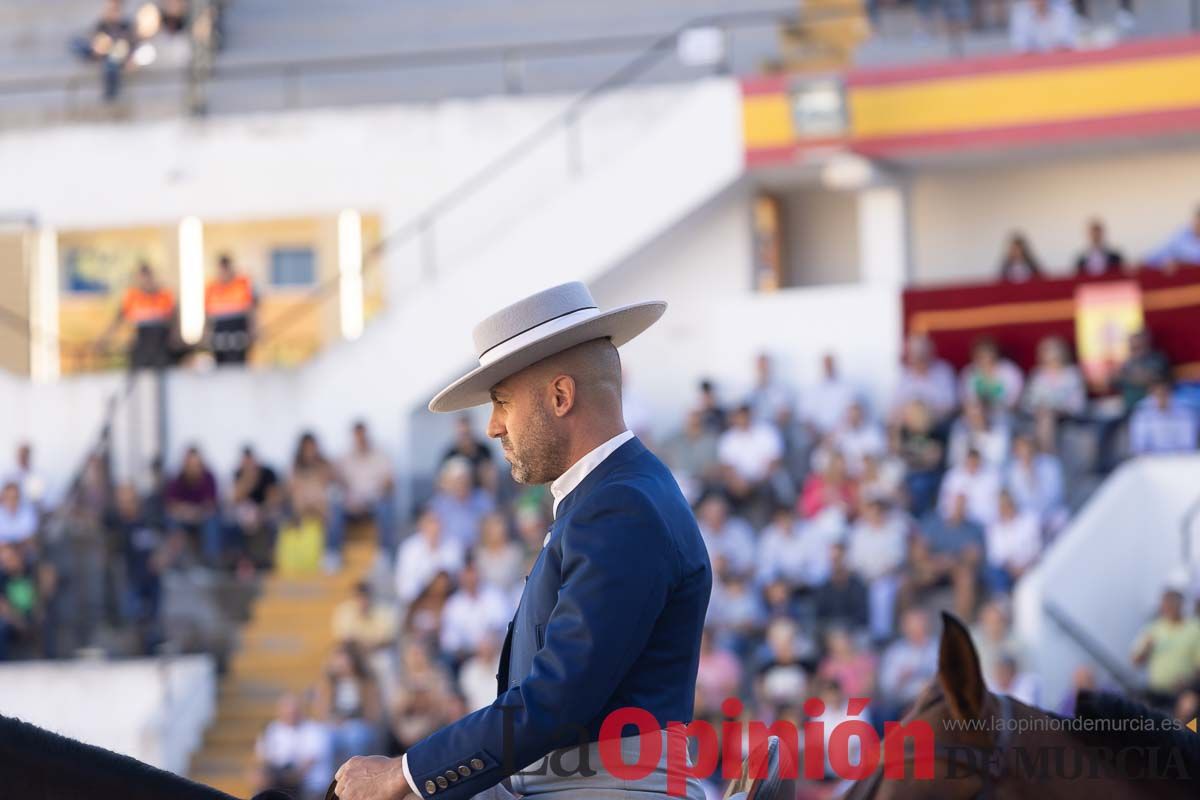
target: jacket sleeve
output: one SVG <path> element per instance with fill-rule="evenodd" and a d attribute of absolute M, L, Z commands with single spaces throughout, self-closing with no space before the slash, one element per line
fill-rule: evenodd
<path fill-rule="evenodd" d="M 407 752 L 407 765 L 421 796 L 463 800 L 488 788 L 558 748 L 579 743 L 582 730 L 600 712 L 643 649 L 664 606 L 679 563 L 666 526 L 649 498 L 636 490 L 619 484 L 603 487 L 581 503 L 562 535 L 561 584 L 557 602 L 545 626 L 544 642 L 534 657 L 530 673 L 517 685 L 502 693 L 491 706 L 480 709 L 412 746 Z"/>

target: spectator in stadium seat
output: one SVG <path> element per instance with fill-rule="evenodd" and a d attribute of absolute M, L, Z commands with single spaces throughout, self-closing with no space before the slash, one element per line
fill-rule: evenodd
<path fill-rule="evenodd" d="M 1200 208 L 1197 208 L 1190 225 L 1181 229 L 1147 258 L 1146 262 L 1148 266 L 1168 271 L 1172 271 L 1182 266 L 1200 266 Z"/>
<path fill-rule="evenodd" d="M 368 654 L 390 646 L 397 638 L 397 620 L 395 611 L 389 604 L 375 603 L 370 584 L 363 580 L 355 585 L 353 596 L 344 600 L 335 608 L 332 620 L 332 632 L 336 642 L 353 644 L 361 653 Z"/>
<path fill-rule="evenodd" d="M 193 445 L 186 450 L 180 471 L 167 485 L 164 496 L 169 525 L 186 530 L 194 546 L 211 567 L 219 565 L 225 553 L 225 535 L 219 513 L 217 483 L 212 473 L 205 463 L 198 448 Z"/>
<path fill-rule="evenodd" d="M 1019 702 L 1034 706 L 1040 704 L 1040 688 L 1036 676 L 1020 670 L 1017 660 L 1011 654 L 1001 654 L 992 668 L 993 680 L 988 683 L 988 688 L 994 692 L 1010 696 Z"/>
<path fill-rule="evenodd" d="M 704 424 L 702 411 L 694 409 L 687 413 L 683 428 L 663 440 L 658 452 L 672 472 L 688 500 L 694 503 L 707 492 L 719 487 L 721 478 L 721 465 L 718 455 L 719 436 Z"/>
<path fill-rule="evenodd" d="M 938 672 L 938 641 L 930 633 L 928 615 L 921 609 L 910 609 L 901 617 L 901 630 L 902 636 L 885 649 L 881 658 L 878 680 L 882 720 L 897 719 Z"/>
<path fill-rule="evenodd" d="M 742 665 L 738 658 L 728 649 L 718 647 L 710 630 L 706 628 L 702 634 L 696 688 L 695 718 L 701 718 L 719 713 L 721 704 L 726 698 L 738 696 L 743 676 Z"/>
<path fill-rule="evenodd" d="M 345 524 L 343 510 L 340 504 L 336 502 L 337 478 L 336 470 L 323 453 L 314 433 L 307 431 L 301 434 L 293 461 L 292 472 L 288 485 L 289 504 L 292 516 L 297 520 L 314 519 L 322 525 L 325 545 L 324 565 L 327 572 L 336 572 L 340 567 Z"/>
<path fill-rule="evenodd" d="M 471 550 L 471 557 L 478 570 L 483 583 L 507 593 L 519 583 L 524 565 L 524 555 L 520 546 L 510 538 L 507 521 L 502 513 L 494 512 L 484 517 L 480 525 L 480 542 Z"/>
<path fill-rule="evenodd" d="M 943 514 L 929 514 L 921 520 L 910 549 L 906 579 L 901 588 L 901 608 L 912 608 L 920 595 L 929 590 L 949 585 L 953 590 L 955 611 L 962 619 L 971 619 L 974 615 L 979 578 L 987 558 L 984 527 L 968 516 L 966 494 L 954 494 Z"/>
<path fill-rule="evenodd" d="M 760 587 L 781 580 L 790 590 L 811 589 L 824 582 L 829 572 L 829 546 L 837 536 L 818 526 L 807 525 L 796 518 L 795 512 L 789 504 L 779 504 L 771 522 L 760 534 L 757 552 L 757 580 Z"/>
<path fill-rule="evenodd" d="M 1120 275 L 1125 267 L 1124 257 L 1121 252 L 1109 246 L 1104 224 L 1099 218 L 1093 218 L 1087 225 L 1087 244 L 1076 259 L 1075 268 L 1078 277 L 1096 277 L 1106 275 Z"/>
<path fill-rule="evenodd" d="M 474 432 L 469 415 L 464 413 L 455 420 L 455 435 L 453 441 L 444 454 L 441 461 L 442 465 L 456 457 L 465 458 L 472 465 L 475 478 L 475 486 L 482 488 L 483 479 L 482 472 L 494 463 L 493 453 L 486 440 L 480 438 Z"/>
<path fill-rule="evenodd" d="M 487 491 L 475 487 L 471 463 L 463 459 L 451 459 L 441 467 L 438 490 L 430 501 L 430 507 L 436 512 L 442 523 L 443 532 L 447 539 L 454 540 L 464 551 L 478 542 L 480 521 L 495 509 L 495 501 Z"/>
<path fill-rule="evenodd" d="M 336 647 L 329 660 L 322 680 L 318 682 L 315 701 L 316 715 L 329 726 L 333 747 L 334 763 L 338 765 L 354 755 L 370 755 L 379 751 L 382 714 L 380 690 L 361 653 L 353 643 L 343 642 Z"/>
<path fill-rule="evenodd" d="M 1004 485 L 1021 510 L 1036 514 L 1043 524 L 1053 530 L 1061 527 L 1067 513 L 1064 501 L 1064 482 L 1061 462 L 1054 454 L 1039 451 L 1033 437 L 1027 434 L 1016 436 L 1013 445 L 1013 458 L 1006 471 Z"/>
<path fill-rule="evenodd" d="M 397 545 L 397 538 L 393 492 L 394 486 L 393 472 L 387 456 L 373 445 L 366 422 L 360 420 L 354 423 L 352 431 L 353 441 L 352 449 L 339 462 L 338 471 L 344 491 L 343 506 L 345 515 L 352 521 L 372 519 L 376 528 L 379 545 L 386 557 L 393 559 Z M 472 480 L 468 471 L 467 482 Z"/>
<path fill-rule="evenodd" d="M 794 393 L 789 385 L 775 374 L 771 358 L 766 352 L 757 354 L 755 361 L 755 383 L 746 400 L 746 404 L 751 407 L 753 416 L 756 421 L 782 427 L 786 426 L 791 417 L 795 402 Z"/>
<path fill-rule="evenodd" d="M 730 426 L 721 436 L 718 442 L 718 458 L 721 465 L 723 484 L 735 507 L 749 518 L 760 523 L 766 519 L 777 495 L 776 481 L 784 477 L 781 467 L 783 454 L 783 442 L 778 430 L 769 424 L 754 421 L 749 405 L 741 405 L 730 415 Z"/>
<path fill-rule="evenodd" d="M 825 453 L 819 468 L 810 473 L 804 484 L 798 506 L 801 514 L 804 518 L 834 529 L 841 529 L 858 506 L 858 485 L 847 473 L 845 459 L 839 451 L 833 450 Z"/>
<path fill-rule="evenodd" d="M 862 498 L 876 497 L 892 504 L 902 504 L 906 499 L 903 490 L 906 473 L 906 469 L 902 459 L 893 451 L 897 443 L 896 437 L 888 435 L 888 451 L 880 456 L 867 454 L 863 460 L 863 471 L 858 481 L 858 494 L 861 502 Z"/>
<path fill-rule="evenodd" d="M 1130 450 L 1135 455 L 1186 452 L 1194 451 L 1197 446 L 1197 412 L 1173 399 L 1171 382 L 1167 380 L 1155 381 L 1150 388 L 1150 396 L 1141 401 L 1133 413 L 1130 423 Z"/>
<path fill-rule="evenodd" d="M 794 703 L 797 699 L 806 695 L 810 667 L 801 660 L 802 647 L 798 639 L 796 624 L 791 620 L 779 617 L 769 625 L 766 632 L 765 650 L 755 668 L 755 694 L 761 706 L 772 707 Z"/>
<path fill-rule="evenodd" d="M 935 504 L 941 478 L 946 449 L 945 435 L 924 403 L 917 400 L 908 403 L 902 411 L 899 423 L 893 430 L 892 450 L 898 454 L 905 466 L 905 489 L 908 495 L 910 510 L 916 516 L 921 516 Z"/>
<path fill-rule="evenodd" d="M 1036 515 L 1019 509 L 1011 493 L 1003 489 L 999 495 L 997 516 L 986 528 L 987 575 L 990 592 L 1009 593 L 1020 578 L 1039 558 L 1042 547 L 1042 538 L 1040 524 Z"/>
<path fill-rule="evenodd" d="M 1008 460 L 1010 441 L 1008 425 L 995 419 L 980 401 L 974 398 L 969 398 L 964 402 L 962 416 L 952 425 L 949 441 L 949 462 L 951 466 L 957 467 L 965 461 L 968 452 L 975 451 L 980 454 L 985 465 L 993 469 L 1002 468 Z"/>
<path fill-rule="evenodd" d="M 966 500 L 966 516 L 981 525 L 986 525 L 995 519 L 1001 484 L 998 472 L 984 462 L 980 453 L 973 449 L 968 451 L 962 463 L 948 470 L 941 485 L 939 506 L 943 515 L 949 517 L 952 507 L 956 505 L 960 496 Z"/>
<path fill-rule="evenodd" d="M 1132 660 L 1135 666 L 1145 666 L 1147 685 L 1154 704 L 1169 708 L 1173 705 L 1176 695 L 1193 681 L 1200 670 L 1200 622 L 1195 618 L 1185 618 L 1183 612 L 1183 595 L 1178 590 L 1168 589 L 1163 593 L 1157 617 L 1140 632 L 1132 648 Z"/>
<path fill-rule="evenodd" d="M 53 650 L 52 631 L 46 627 L 47 613 L 55 587 L 56 576 L 51 564 L 38 562 L 13 543 L 0 543 L 0 661 L 19 655 L 26 656 L 38 656 Z"/>
<path fill-rule="evenodd" d="M 718 573 L 714 568 L 714 583 L 705 624 L 717 638 L 718 646 L 730 650 L 743 658 L 747 657 L 760 639 L 768 618 L 760 593 L 754 590 L 750 580 L 730 571 Z"/>
<path fill-rule="evenodd" d="M 1040 53 L 1076 49 L 1079 45 L 1078 25 L 1074 10 L 1065 0 L 1017 0 L 1011 8 L 1009 25 L 1010 44 L 1013 50 L 1023 53 Z"/>
<path fill-rule="evenodd" d="M 433 577 L 428 584 L 407 607 L 402 626 L 401 637 L 410 640 L 416 639 L 427 643 L 436 650 L 443 625 L 443 621 L 446 605 L 454 589 L 454 582 L 447 570 L 440 570 Z"/>
<path fill-rule="evenodd" d="M 808 389 L 801 402 L 802 419 L 816 434 L 824 434 L 832 430 L 845 418 L 848 408 L 857 398 L 857 392 L 852 385 L 840 377 L 836 359 L 832 352 L 822 356 L 820 380 Z"/>
<path fill-rule="evenodd" d="M 444 536 L 440 518 L 434 509 L 426 507 L 418 516 L 416 532 L 408 537 L 398 549 L 397 562 L 395 570 L 395 585 L 398 598 L 403 605 L 411 603 L 428 585 L 440 570 L 456 576 L 463 566 L 464 554 L 461 544 Z"/>
<path fill-rule="evenodd" d="M 493 631 L 482 636 L 476 649 L 462 665 L 458 673 L 457 682 L 459 693 L 463 696 L 467 709 L 471 711 L 491 705 L 496 696 L 496 674 L 499 664 L 499 656 L 501 645 L 500 637 Z"/>
<path fill-rule="evenodd" d="M 723 432 L 726 424 L 726 413 L 719 400 L 715 383 L 709 379 L 702 379 L 699 384 L 699 396 L 695 408 L 700 414 L 705 428 L 713 433 L 718 435 Z"/>
<path fill-rule="evenodd" d="M 429 649 L 420 641 L 408 641 L 402 646 L 401 667 L 397 682 L 392 691 L 388 717 L 390 731 L 396 746 L 390 749 L 402 752 L 449 721 L 448 709 L 452 693 L 450 680 L 443 667 L 431 658 Z"/>
<path fill-rule="evenodd" d="M 234 522 L 237 528 L 245 554 L 254 566 L 261 569 L 269 567 L 273 562 L 275 538 L 282 518 L 283 504 L 283 491 L 277 473 L 270 467 L 260 462 L 251 445 L 245 445 L 239 464 L 234 473 L 231 500 Z"/>
<path fill-rule="evenodd" d="M 31 550 L 38 527 L 38 516 L 34 506 L 23 498 L 20 484 L 13 480 L 8 480 L 0 491 L 0 544 L 15 545 L 23 552 Z"/>
<path fill-rule="evenodd" d="M 28 442 L 21 442 L 16 449 L 14 469 L 5 479 L 19 484 L 23 498 L 32 505 L 39 515 L 52 510 L 54 503 L 49 481 L 45 475 L 33 466 L 33 445 Z"/>
<path fill-rule="evenodd" d="M 890 512 L 886 504 L 878 498 L 872 498 L 863 504 L 862 514 L 848 534 L 847 562 L 850 569 L 863 579 L 867 586 L 870 609 L 869 625 L 872 638 L 877 641 L 888 640 L 893 633 L 896 603 L 908 550 L 909 523 L 901 514 Z"/>
<path fill-rule="evenodd" d="M 728 502 L 718 493 L 713 492 L 701 501 L 697 514 L 697 522 L 712 563 L 714 573 L 731 573 L 743 576 L 752 574 L 756 565 L 756 544 L 753 528 L 742 518 L 731 515 Z"/>
<path fill-rule="evenodd" d="M 846 547 L 841 541 L 830 546 L 830 577 L 815 591 L 813 599 L 816 618 L 824 629 L 834 625 L 840 625 L 855 631 L 867 630 L 869 623 L 869 601 L 867 588 L 862 580 L 849 567 L 846 556 Z"/>
<path fill-rule="evenodd" d="M 143 654 L 150 654 L 162 638 L 160 610 L 162 600 L 163 536 L 146 514 L 135 487 L 128 482 L 116 487 L 114 508 L 107 515 L 106 526 L 115 550 L 121 554 L 124 567 L 124 580 L 120 592 L 124 618 L 130 622 L 138 632 L 140 649 Z"/>
<path fill-rule="evenodd" d="M 874 694 L 877 660 L 874 654 L 868 650 L 859 647 L 854 638 L 847 629 L 833 625 L 825 633 L 825 655 L 818 667 L 818 676 L 826 680 L 836 680 L 849 697 L 870 697 Z"/>
<path fill-rule="evenodd" d="M 969 630 L 976 648 L 985 682 L 989 685 L 995 685 L 995 667 L 1002 655 L 1009 655 L 1017 659 L 1019 665 L 1024 663 L 1025 653 L 1012 629 L 1010 617 L 1006 603 L 999 599 L 992 599 L 982 605 L 975 622 Z"/>
<path fill-rule="evenodd" d="M 972 398 L 978 399 L 994 412 L 1008 411 L 1015 408 L 1020 399 L 1023 386 L 1023 377 L 1019 368 L 1011 361 L 1002 357 L 995 341 L 989 337 L 982 337 L 975 342 L 972 348 L 972 361 L 961 371 L 959 387 L 961 402 L 965 403 Z"/>
<path fill-rule="evenodd" d="M 1086 387 L 1082 374 L 1076 365 L 1071 362 L 1070 353 L 1067 343 L 1059 337 L 1047 337 L 1039 342 L 1037 353 L 1037 364 L 1032 371 L 1026 387 L 1023 402 L 1024 409 L 1031 414 L 1041 411 L 1052 412 L 1055 416 L 1072 418 L 1081 416 L 1086 409 L 1087 397 Z"/>
<path fill-rule="evenodd" d="M 829 440 L 834 448 L 843 454 L 848 473 L 856 479 L 863 473 L 864 459 L 868 456 L 880 457 L 887 451 L 887 440 L 882 428 L 868 417 L 863 401 L 855 399 L 850 405 L 842 422 L 830 433 Z"/>
<path fill-rule="evenodd" d="M 449 598 L 445 607 L 440 635 L 441 654 L 457 666 L 477 650 L 485 636 L 499 632 L 503 633 L 515 609 L 510 604 L 506 595 L 497 589 L 482 583 L 477 566 L 468 559 L 458 575 L 458 588 Z"/>
<path fill-rule="evenodd" d="M 905 356 L 897 386 L 893 395 L 890 416 L 893 424 L 898 423 L 908 405 L 918 400 L 925 406 L 939 424 L 948 418 L 956 409 L 958 402 L 954 371 L 948 363 L 937 358 L 932 341 L 924 334 L 914 333 L 909 335 L 905 347 Z"/>
<path fill-rule="evenodd" d="M 292 693 L 285 693 L 277 702 L 277 716 L 268 725 L 255 744 L 255 753 L 258 769 L 258 790 L 275 789 L 300 798 L 320 797 L 328 784 L 333 767 L 332 742 L 328 726 L 305 716 L 300 698 Z"/>
<path fill-rule="evenodd" d="M 1120 367 L 1113 379 L 1113 387 L 1121 394 L 1126 411 L 1132 411 L 1147 395 L 1152 385 L 1157 382 L 1170 379 L 1171 365 L 1166 355 L 1153 346 L 1150 330 L 1144 329 L 1131 335 L 1129 339 L 1130 356 Z"/>
<path fill-rule="evenodd" d="M 1042 277 L 1043 273 L 1040 263 L 1034 255 L 1025 235 L 1018 233 L 1013 233 L 1010 237 L 998 270 L 999 279 L 1006 282 L 1019 283 Z"/>
<path fill-rule="evenodd" d="M 76 55 L 87 60 L 102 62 L 103 73 L 103 96 L 106 101 L 114 101 L 120 91 L 121 75 L 132 51 L 135 35 L 131 21 L 124 15 L 121 0 L 105 0 L 100 18 L 89 37 L 80 37 L 72 41 L 71 47 Z"/>

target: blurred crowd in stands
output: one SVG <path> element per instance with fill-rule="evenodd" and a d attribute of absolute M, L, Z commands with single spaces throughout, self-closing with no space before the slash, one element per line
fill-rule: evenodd
<path fill-rule="evenodd" d="M 767 354 L 755 360 L 753 389 L 728 401 L 715 383 L 704 380 L 676 430 L 656 439 L 645 424 L 652 416 L 630 391 L 625 398 L 626 421 L 669 465 L 693 505 L 712 559 L 715 579 L 697 683 L 696 717 L 721 721 L 720 701 L 738 695 L 754 719 L 803 721 L 802 699 L 822 696 L 828 732 L 846 714 L 849 697 L 873 698 L 864 716 L 877 727 L 898 716 L 937 670 L 936 608 L 948 608 L 970 621 L 990 688 L 1068 714 L 1076 688 L 1106 686 L 1089 667 L 1080 666 L 1070 695 L 1046 698 L 1012 629 L 1010 591 L 1067 521 L 1078 496 L 1116 458 L 1128 452 L 1195 451 L 1198 442 L 1195 410 L 1173 399 L 1169 361 L 1139 332 L 1133 354 L 1112 383 L 1124 410 L 1115 424 L 1093 425 L 1087 388 L 1063 341 L 1046 340 L 1038 363 L 1027 375 L 986 340 L 977 344 L 972 362 L 956 374 L 920 335 L 909 340 L 895 393 L 877 409 L 840 372 L 834 355 L 823 357 L 821 381 L 798 392 L 779 377 Z M 287 695 L 259 744 L 263 783 L 320 796 L 335 765 L 352 753 L 397 753 L 450 721 L 495 699 L 495 672 L 505 629 L 553 519 L 545 487 L 518 487 L 465 416 L 439 467 L 436 487 L 399 541 L 390 515 L 381 516 L 380 544 L 389 567 L 358 586 L 330 620 L 339 644 L 322 679 L 308 695 Z M 1200 618 L 1184 607 L 1184 595 L 1174 589 L 1131 655 L 1131 664 L 1146 665 L 1151 700 L 1180 714 L 1193 714 L 1200 671 Z M 358 516 L 378 514 L 389 483 L 383 459 L 359 492 Z M 1095 440 L 1087 458 L 1067 454 L 1072 436 Z M 346 515 L 329 507 L 324 517 L 339 542 Z M 324 463 L 312 443 L 309 458 L 298 454 L 291 483 L 306 464 Z M 364 438 L 354 448 L 358 459 L 371 450 Z M 345 462 L 331 474 L 352 475 Z"/>
<path fill-rule="evenodd" d="M 103 86 L 103 96 L 106 101 L 113 101 L 119 96 L 123 74 L 130 70 L 147 68 L 155 64 L 181 70 L 191 66 L 196 48 L 207 51 L 220 44 L 223 0 L 165 0 L 139 3 L 131 17 L 127 12 L 127 4 L 121 0 L 104 0 L 98 20 L 88 34 L 78 37 L 71 42 L 71 50 L 83 60 L 100 63 Z"/>
<path fill-rule="evenodd" d="M 693 505 L 714 566 L 714 586 L 697 684 L 696 716 L 719 719 L 721 699 L 736 694 L 756 719 L 801 718 L 801 698 L 821 695 L 833 724 L 853 695 L 873 698 L 864 715 L 877 726 L 899 714 L 936 670 L 935 608 L 948 608 L 971 622 L 991 688 L 1066 713 L 1072 697 L 1045 697 L 1012 630 L 1009 591 L 1064 525 L 1082 493 L 1125 453 L 1185 452 L 1197 448 L 1197 414 L 1172 391 L 1171 364 L 1143 331 L 1109 387 L 1124 410 L 1115 420 L 1094 420 L 1087 388 L 1065 342 L 1047 339 L 1028 375 L 984 339 L 957 375 L 922 335 L 909 338 L 893 396 L 875 407 L 826 354 L 819 381 L 798 391 L 781 378 L 767 354 L 756 357 L 752 390 L 734 396 L 706 379 L 668 436 L 653 437 L 650 411 L 629 391 L 625 400 L 626 421 L 669 465 Z M 493 699 L 500 646 L 527 574 L 552 522 L 547 488 L 518 486 L 464 416 L 438 467 L 436 486 L 404 528 L 396 517 L 394 468 L 363 422 L 352 426 L 345 451 L 332 457 L 313 433 L 301 434 L 288 467 L 267 466 L 248 445 L 231 476 L 216 476 L 198 447 L 190 447 L 169 471 L 159 464 L 147 491 L 111 481 L 103 458 L 91 458 L 74 487 L 58 486 L 37 470 L 31 446 L 22 444 L 0 494 L 0 647 L 6 658 L 69 655 L 88 645 L 119 654 L 200 649 L 224 658 L 258 573 L 338 571 L 347 527 L 369 522 L 377 536 L 380 565 L 329 620 L 340 644 L 311 693 L 286 696 L 258 745 L 262 784 L 321 794 L 339 760 L 356 753 L 398 753 L 430 732 Z M 1185 593 L 1173 588 L 1131 653 L 1131 663 L 1145 666 L 1151 700 L 1193 714 L 1200 667 L 1200 623 Z M 1096 686 L 1100 677 L 1081 666 L 1074 686 Z M 1071 441 L 1091 438 L 1083 459 Z M 72 525 L 55 524 L 64 509 Z"/>

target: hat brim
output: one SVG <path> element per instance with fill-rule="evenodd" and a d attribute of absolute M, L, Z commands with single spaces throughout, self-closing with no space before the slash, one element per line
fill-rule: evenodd
<path fill-rule="evenodd" d="M 428 404 L 429 411 L 440 413 L 457 411 L 488 403 L 491 399 L 490 391 L 496 384 L 543 359 L 582 343 L 601 338 L 609 338 L 617 348 L 633 339 L 654 324 L 665 313 L 666 303 L 655 301 L 625 306 L 605 312 L 558 331 L 485 366 L 480 366 L 456 380 L 436 395 Z"/>

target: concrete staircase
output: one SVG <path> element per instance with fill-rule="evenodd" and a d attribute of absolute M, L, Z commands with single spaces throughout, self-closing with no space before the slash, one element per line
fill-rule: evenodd
<path fill-rule="evenodd" d="M 238 797 L 248 797 L 254 792 L 254 746 L 257 738 L 274 715 L 276 702 L 283 692 L 305 690 L 316 683 L 334 643 L 331 628 L 332 615 L 337 604 L 351 595 L 354 583 L 368 576 L 376 554 L 374 533 L 368 528 L 351 529 L 344 551 L 345 563 L 340 574 L 297 577 L 271 576 L 264 581 L 262 593 L 242 634 L 240 644 L 218 689 L 217 713 L 200 749 L 193 758 L 189 777 Z"/>

